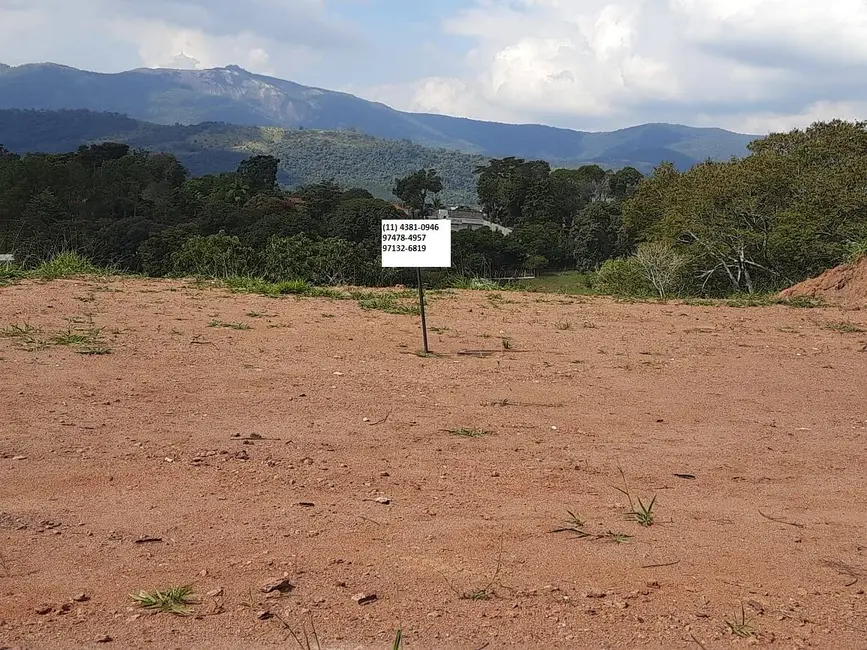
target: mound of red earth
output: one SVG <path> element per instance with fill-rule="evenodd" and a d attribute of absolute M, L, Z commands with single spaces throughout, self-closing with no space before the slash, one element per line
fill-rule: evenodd
<path fill-rule="evenodd" d="M 867 307 L 867 256 L 863 256 L 855 264 L 844 264 L 828 270 L 816 278 L 809 279 L 784 290 L 779 294 L 782 298 L 805 297 L 819 298 L 827 303 L 850 307 Z"/>

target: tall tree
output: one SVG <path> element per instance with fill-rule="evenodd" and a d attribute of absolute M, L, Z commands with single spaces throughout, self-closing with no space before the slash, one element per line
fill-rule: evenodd
<path fill-rule="evenodd" d="M 129 144 L 110 142 L 106 142 L 87 146 L 83 145 L 78 148 L 78 155 L 80 159 L 85 165 L 93 167 L 98 167 L 107 162 L 112 160 L 116 160 L 125 156 L 130 152 L 130 148 Z"/>
<path fill-rule="evenodd" d="M 595 269 L 607 260 L 625 253 L 621 217 L 617 204 L 601 202 L 593 202 L 586 205 L 576 216 L 570 233 L 575 246 L 574 251 L 577 268 L 584 271 Z"/>
<path fill-rule="evenodd" d="M 414 216 L 422 216 L 426 211 L 428 194 L 438 194 L 443 188 L 442 178 L 435 169 L 422 169 L 401 179 L 396 179 L 392 192 L 397 197 L 411 210 Z"/>
<path fill-rule="evenodd" d="M 372 198 L 362 198 L 341 202 L 330 216 L 331 231 L 336 237 L 358 243 L 382 243 L 377 240 L 381 234 L 381 220 L 386 219 L 401 219 L 401 213 L 391 204 L 383 200 Z"/>
<path fill-rule="evenodd" d="M 644 177 L 637 169 L 627 166 L 612 174 L 609 178 L 608 184 L 611 195 L 616 200 L 621 201 L 632 195 L 637 188 Z"/>
<path fill-rule="evenodd" d="M 548 210 L 549 206 L 543 206 L 544 192 L 533 191 L 547 180 L 551 172 L 549 163 L 542 161 L 527 161 L 520 158 L 509 157 L 502 159 L 494 159 L 484 166 L 477 167 L 475 171 L 479 176 L 477 183 L 477 189 L 479 200 L 489 218 L 498 223 L 509 226 L 517 225 L 525 220 L 524 209 L 531 197 L 535 198 L 533 214 L 537 216 Z"/>
<path fill-rule="evenodd" d="M 277 186 L 277 173 L 280 160 L 270 155 L 257 155 L 241 162 L 238 167 L 237 172 L 238 176 L 246 185 L 251 193 L 264 192 L 273 192 Z"/>

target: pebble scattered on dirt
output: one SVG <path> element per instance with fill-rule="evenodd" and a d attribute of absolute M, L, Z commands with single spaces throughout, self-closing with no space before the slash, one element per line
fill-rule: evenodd
<path fill-rule="evenodd" d="M 732 643 L 779 647 L 862 648 L 867 618 L 867 495 L 863 488 L 867 442 L 867 312 L 836 309 L 743 308 L 641 303 L 505 292 L 495 301 L 484 291 L 431 296 L 427 313 L 433 357 L 415 354 L 421 345 L 418 318 L 362 309 L 354 301 L 263 297 L 196 288 L 180 282 L 123 280 L 26 283 L 0 288 L 0 328 L 25 322 L 50 333 L 92 319 L 112 353 L 92 357 L 58 346 L 28 352 L 14 337 L 0 337 L 0 646 L 71 649 L 107 642 L 123 648 L 278 648 L 314 625 L 323 648 L 390 648 L 399 626 L 407 648 L 624 648 L 725 647 Z M 197 597 L 188 616 L 146 613 L 129 594 L 191 585 Z M 652 525 L 642 526 L 630 512 L 655 496 Z M 244 332 L 208 328 L 214 318 L 251 324 Z"/>

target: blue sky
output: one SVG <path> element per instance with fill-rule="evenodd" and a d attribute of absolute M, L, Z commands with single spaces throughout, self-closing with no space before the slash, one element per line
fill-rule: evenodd
<path fill-rule="evenodd" d="M 0 61 L 10 64 L 49 61 L 110 73 L 136 67 L 216 67 L 230 64 L 310 85 L 346 91 L 405 110 L 433 112 L 499 121 L 543 123 L 586 130 L 604 130 L 660 121 L 760 133 L 806 126 L 815 120 L 867 118 L 867 0 L 615 0 L 244 0 L 0 0 Z"/>

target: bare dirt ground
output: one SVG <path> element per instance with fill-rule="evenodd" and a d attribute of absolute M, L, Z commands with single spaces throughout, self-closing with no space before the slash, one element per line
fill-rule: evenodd
<path fill-rule="evenodd" d="M 849 264 L 845 264 L 829 269 L 817 277 L 806 280 L 782 291 L 779 295 L 784 298 L 803 297 L 819 298 L 825 302 L 851 308 L 867 308 L 867 255 L 856 262 Z"/>
<path fill-rule="evenodd" d="M 835 309 L 733 308 L 570 299 L 532 294 L 465 292 L 432 298 L 428 313 L 434 357 L 421 357 L 418 317 L 363 310 L 356 301 L 260 297 L 163 281 L 121 280 L 26 283 L 0 288 L 0 451 L 0 648 L 298 648 L 289 634 L 314 625 L 323 648 L 389 648 L 399 627 L 407 648 L 716 648 L 736 646 L 867 648 L 867 312 Z M 189 617 L 144 613 L 129 597 L 134 592 L 190 583 L 202 598 Z M 656 498 L 652 527 L 630 521 L 619 466 L 634 497 Z M 49 338 L 102 327 L 99 339 L 62 346 Z M 565 524 L 568 510 L 583 519 L 588 538 L 550 531 Z M 287 593 L 262 593 L 263 584 L 285 576 L 295 587 Z M 447 432 L 462 427 L 489 432 L 474 439 Z M 366 605 L 354 601 L 361 592 L 378 596 Z M 461 350 L 490 350 L 485 356 L 460 355 Z M 629 534 L 618 543 L 605 533 Z"/>

